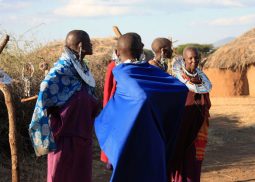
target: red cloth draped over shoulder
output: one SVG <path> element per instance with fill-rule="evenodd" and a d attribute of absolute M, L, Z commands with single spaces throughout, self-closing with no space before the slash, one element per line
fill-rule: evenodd
<path fill-rule="evenodd" d="M 113 95 L 114 95 L 116 88 L 116 82 L 113 75 L 112 71 L 114 68 L 116 66 L 114 61 L 111 61 L 107 67 L 107 69 L 105 79 L 104 90 L 103 103 L 103 107 L 105 107 L 105 106 Z M 101 151 L 101 161 L 108 163 L 109 162 L 107 157 L 103 151 Z"/>

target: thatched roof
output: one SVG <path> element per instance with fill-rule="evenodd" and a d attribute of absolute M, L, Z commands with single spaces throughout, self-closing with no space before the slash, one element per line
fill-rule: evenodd
<path fill-rule="evenodd" d="M 255 28 L 247 32 L 229 43 L 221 47 L 208 57 L 207 61 L 204 66 L 205 70 L 207 68 L 212 68 L 231 69 L 235 70 L 237 69 L 241 69 L 251 64 L 255 64 Z"/>

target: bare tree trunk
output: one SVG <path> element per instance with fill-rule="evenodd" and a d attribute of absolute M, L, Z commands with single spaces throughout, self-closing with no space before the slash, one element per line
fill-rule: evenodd
<path fill-rule="evenodd" d="M 5 35 L 4 39 L 3 40 L 0 44 L 0 55 L 1 53 L 8 42 L 9 40 L 9 35 Z"/>
<path fill-rule="evenodd" d="M 9 140 L 11 153 L 12 169 L 12 182 L 19 182 L 20 180 L 19 172 L 18 153 L 17 144 L 16 130 L 16 126 L 15 111 L 12 98 L 12 94 L 11 94 L 9 86 L 4 84 L 0 83 L 0 89 L 3 93 L 4 94 L 5 102 L 7 108 L 9 121 Z"/>

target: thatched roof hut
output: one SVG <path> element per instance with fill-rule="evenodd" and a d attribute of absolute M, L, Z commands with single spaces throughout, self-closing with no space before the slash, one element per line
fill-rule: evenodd
<path fill-rule="evenodd" d="M 227 96 L 250 95 L 255 96 L 255 28 L 254 28 L 227 44 L 218 49 L 217 51 L 208 57 L 207 61 L 204 66 L 204 70 L 212 81 L 213 85 L 212 96 Z"/>
<path fill-rule="evenodd" d="M 250 65 L 255 63 L 255 28 L 253 29 L 225 45 L 219 48 L 215 53 L 208 57 L 208 59 L 204 66 L 204 68 L 211 68 L 230 69 L 234 69 L 234 70 L 238 69 L 243 68 Z"/>

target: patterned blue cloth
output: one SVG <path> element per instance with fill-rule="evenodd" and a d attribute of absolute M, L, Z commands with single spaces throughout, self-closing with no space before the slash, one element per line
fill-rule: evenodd
<path fill-rule="evenodd" d="M 68 100 L 73 94 L 81 89 L 83 83 L 86 82 L 82 77 L 79 72 L 83 71 L 83 74 L 87 75 L 88 79 L 86 80 L 92 80 L 93 83 L 93 78 L 85 64 L 79 64 L 78 60 L 74 60 L 75 56 L 66 48 L 60 59 L 54 64 L 54 66 L 42 82 L 40 86 L 40 90 L 32 118 L 29 128 L 29 132 L 34 148 L 36 155 L 39 156 L 47 154 L 52 151 L 56 150 L 56 146 L 49 124 L 49 117 L 47 113 L 47 108 L 55 106 L 60 106 L 67 102 Z M 77 62 L 80 67 L 78 72 L 77 69 Z M 91 88 L 89 83 L 87 83 L 88 88 Z"/>

